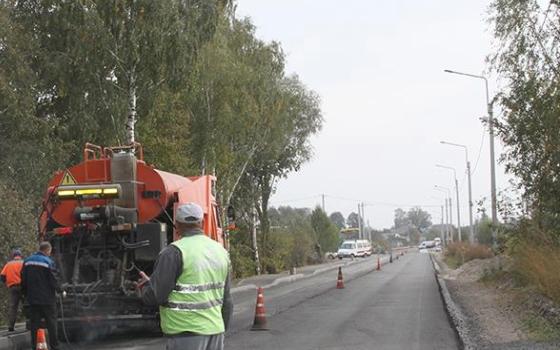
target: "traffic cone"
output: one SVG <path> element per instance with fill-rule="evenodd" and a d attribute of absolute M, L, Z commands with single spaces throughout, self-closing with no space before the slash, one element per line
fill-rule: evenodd
<path fill-rule="evenodd" d="M 256 305 L 254 322 L 251 330 L 268 330 L 267 325 L 267 321 L 265 311 L 263 289 L 262 287 L 257 287 L 257 298 Z"/>
<path fill-rule="evenodd" d="M 339 266 L 338 275 L 336 288 L 339 289 L 345 289 L 344 284 L 342 272 L 341 266 L 340 268 Z"/>
<path fill-rule="evenodd" d="M 379 271 L 381 270 L 381 264 L 379 254 L 377 257 L 377 266 L 376 270 Z"/>
<path fill-rule="evenodd" d="M 48 349 L 47 342 L 46 344 L 45 330 L 41 328 L 40 327 L 37 331 L 36 338 L 36 350 L 41 350 Z"/>

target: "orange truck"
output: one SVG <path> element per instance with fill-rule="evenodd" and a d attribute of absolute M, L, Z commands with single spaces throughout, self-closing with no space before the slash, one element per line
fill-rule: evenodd
<path fill-rule="evenodd" d="M 39 239 L 50 241 L 53 246 L 53 257 L 58 269 L 59 278 L 64 297 L 59 299 L 59 321 L 69 332 L 94 327 L 144 326 L 149 324 L 157 328 L 158 316 L 155 308 L 144 305 L 140 300 L 136 286 L 141 270 L 150 275 L 159 252 L 171 242 L 179 238 L 174 228 L 176 207 L 182 203 L 195 202 L 204 209 L 204 233 L 225 246 L 226 242 L 215 192 L 216 178 L 210 175 L 186 177 L 158 170 L 144 162 L 142 146 L 137 143 L 131 146 L 117 147 L 102 147 L 91 144 L 85 144 L 82 162 L 55 174 L 49 182 L 39 222 Z"/>

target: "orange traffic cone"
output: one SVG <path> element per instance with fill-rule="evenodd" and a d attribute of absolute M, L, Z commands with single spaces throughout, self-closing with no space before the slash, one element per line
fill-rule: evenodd
<path fill-rule="evenodd" d="M 381 264 L 379 254 L 377 257 L 377 266 L 376 270 L 379 271 L 381 270 Z"/>
<path fill-rule="evenodd" d="M 265 311 L 263 289 L 262 287 L 257 287 L 257 299 L 255 313 L 254 323 L 251 330 L 268 330 L 266 316 Z"/>
<path fill-rule="evenodd" d="M 339 289 L 345 289 L 344 284 L 342 272 L 341 266 L 340 268 L 339 266 L 338 275 L 336 288 Z"/>
<path fill-rule="evenodd" d="M 37 350 L 41 350 L 48 349 L 47 342 L 46 344 L 45 330 L 41 328 L 37 330 L 36 339 L 36 348 Z"/>

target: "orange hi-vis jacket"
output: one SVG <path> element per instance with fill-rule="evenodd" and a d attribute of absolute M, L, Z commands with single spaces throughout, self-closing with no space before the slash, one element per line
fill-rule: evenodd
<path fill-rule="evenodd" d="M 5 264 L 5 265 L 0 273 L 8 288 L 14 286 L 21 284 L 21 272 L 23 265 L 24 260 L 19 257 L 15 257 L 14 259 Z"/>

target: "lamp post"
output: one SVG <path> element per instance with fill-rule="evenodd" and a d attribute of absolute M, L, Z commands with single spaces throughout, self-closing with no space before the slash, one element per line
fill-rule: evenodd
<path fill-rule="evenodd" d="M 443 144 L 463 148 L 465 152 L 466 166 L 468 184 L 469 220 L 469 240 L 472 245 L 475 240 L 473 220 L 473 210 L 472 193 L 471 176 L 471 172 L 470 163 L 468 155 L 468 149 L 466 145 L 458 144 L 444 141 L 440 141 L 441 144 Z"/>
<path fill-rule="evenodd" d="M 444 217 L 446 221 L 447 219 L 444 213 L 444 205 L 441 205 L 441 217 L 440 234 L 441 242 L 444 247 L 446 246 L 446 242 L 447 238 L 446 239 L 447 233 L 447 222 L 445 222 L 445 226 L 444 223 Z M 447 199 L 445 199 L 445 212 L 446 214 L 447 206 Z M 441 198 L 431 197 L 438 200 L 442 199 Z"/>
<path fill-rule="evenodd" d="M 496 245 L 496 233 L 495 229 L 497 222 L 496 186 L 495 163 L 494 140 L 494 123 L 492 106 L 490 102 L 489 95 L 488 82 L 487 78 L 481 75 L 478 75 L 466 73 L 445 69 L 444 72 L 454 74 L 460 75 L 483 80 L 485 84 L 486 98 L 487 111 L 488 115 L 489 131 L 490 154 L 491 176 L 491 200 L 492 218 L 492 222 L 494 226 L 492 233 L 493 244 Z"/>
<path fill-rule="evenodd" d="M 451 192 L 449 188 L 443 186 L 435 185 L 434 188 L 439 191 L 443 192 L 447 194 L 447 197 L 445 201 L 446 217 L 448 224 L 448 241 L 453 241 L 452 224 L 452 209 Z"/>
<path fill-rule="evenodd" d="M 453 171 L 456 193 L 456 203 L 457 213 L 458 233 L 458 237 L 460 243 L 462 240 L 460 214 L 460 204 L 459 195 L 458 182 L 456 174 L 456 169 L 452 167 L 447 166 L 438 164 L 436 164 L 436 168 L 437 167 Z"/>

